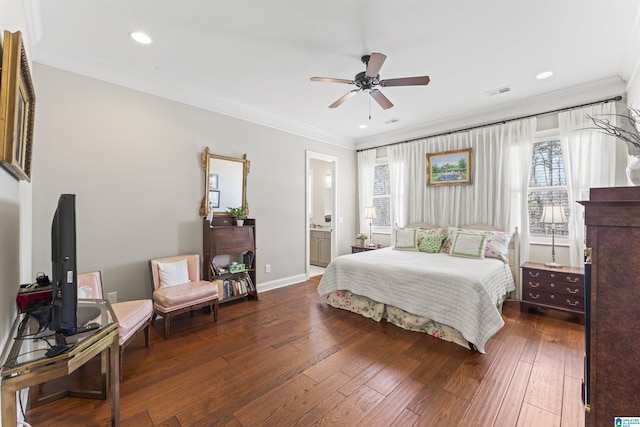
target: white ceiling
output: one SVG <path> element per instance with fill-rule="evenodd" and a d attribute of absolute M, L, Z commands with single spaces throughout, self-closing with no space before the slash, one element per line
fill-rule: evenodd
<path fill-rule="evenodd" d="M 321 140 L 352 147 L 364 147 L 438 132 L 600 99 L 623 93 L 640 57 L 639 0 L 313 0 L 31 0 L 26 2 L 32 60 L 41 63 Z M 351 79 L 364 68 L 359 57 L 374 51 L 388 55 L 380 73 L 382 79 L 429 75 L 432 82 L 427 86 L 380 88 L 395 106 L 384 111 L 365 93 L 360 93 L 335 110 L 327 106 L 355 87 L 345 84 L 310 82 L 312 76 Z M 128 35 L 131 30 L 142 30 L 152 37 L 153 43 L 145 46 L 133 42 Z M 548 69 L 555 73 L 550 79 L 536 80 L 535 75 Z M 491 97 L 486 92 L 508 86 L 511 91 Z"/>

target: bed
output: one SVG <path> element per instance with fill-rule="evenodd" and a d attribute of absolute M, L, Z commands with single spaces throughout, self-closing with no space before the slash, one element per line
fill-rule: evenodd
<path fill-rule="evenodd" d="M 519 247 L 517 230 L 511 235 L 486 225 L 468 225 L 460 228 L 450 227 L 445 229 L 422 223 L 417 223 L 396 231 L 394 247 L 340 256 L 332 261 L 325 271 L 318 287 L 319 295 L 327 295 L 327 303 L 333 307 L 347 310 L 378 321 L 384 320 L 402 328 L 427 333 L 435 337 L 456 343 L 464 347 L 484 353 L 486 342 L 505 325 L 501 313 L 503 301 L 519 286 Z M 413 235 L 413 240 L 407 237 Z"/>

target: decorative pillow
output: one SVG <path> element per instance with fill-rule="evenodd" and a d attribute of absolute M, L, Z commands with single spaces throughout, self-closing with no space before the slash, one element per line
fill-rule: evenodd
<path fill-rule="evenodd" d="M 487 233 L 487 237 L 485 243 L 485 247 L 484 256 L 487 258 L 495 258 L 501 260 L 506 263 L 508 263 L 508 247 L 511 236 L 510 234 L 502 231 L 492 231 Z"/>
<path fill-rule="evenodd" d="M 455 227 L 448 227 L 447 232 L 447 234 L 443 243 L 440 250 L 441 253 L 449 253 L 451 249 L 453 242 L 453 240 L 457 231 L 462 230 L 462 229 Z"/>
<path fill-rule="evenodd" d="M 419 251 L 423 252 L 432 253 L 437 253 L 440 251 L 442 244 L 444 240 L 447 236 L 447 234 L 443 233 L 441 229 L 434 229 L 432 230 L 424 230 L 426 231 L 419 240 L 419 246 L 418 244 Z M 419 235 L 421 234 L 419 231 Z"/>
<path fill-rule="evenodd" d="M 484 245 L 486 238 L 486 234 L 478 234 L 464 230 L 460 230 L 455 234 L 450 252 L 448 253 L 452 256 L 480 259 L 484 258 L 484 253 L 485 249 Z"/>
<path fill-rule="evenodd" d="M 418 251 L 417 234 L 417 229 L 409 228 L 399 228 L 395 230 L 395 240 L 394 249 L 401 250 L 414 251 Z"/>
<path fill-rule="evenodd" d="M 187 259 L 184 259 L 179 261 L 163 263 L 158 263 L 158 268 L 160 283 L 160 288 L 169 287 L 182 284 L 189 282 L 188 267 Z"/>

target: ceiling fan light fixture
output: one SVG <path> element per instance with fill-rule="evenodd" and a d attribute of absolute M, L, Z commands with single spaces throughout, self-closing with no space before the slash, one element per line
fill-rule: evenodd
<path fill-rule="evenodd" d="M 546 71 L 539 73 L 536 77 L 536 79 L 540 80 L 548 78 L 552 76 L 554 72 L 550 71 Z"/>
<path fill-rule="evenodd" d="M 151 44 L 152 40 L 148 35 L 141 31 L 133 31 L 129 33 L 130 37 L 135 41 L 142 44 Z"/>

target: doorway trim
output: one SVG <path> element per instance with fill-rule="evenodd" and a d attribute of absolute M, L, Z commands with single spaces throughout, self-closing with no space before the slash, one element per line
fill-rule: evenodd
<path fill-rule="evenodd" d="M 311 159 L 321 160 L 332 164 L 331 168 L 332 178 L 332 192 L 333 206 L 331 214 L 331 255 L 330 259 L 333 260 L 337 253 L 337 235 L 339 226 L 339 222 L 337 214 L 338 210 L 337 198 L 339 181 L 337 173 L 338 167 L 338 159 L 337 157 L 309 150 L 306 150 L 305 187 L 305 207 L 304 211 L 305 219 L 305 246 L 306 250 L 305 265 L 306 278 L 309 279 L 310 275 L 310 223 L 309 214 L 312 195 L 310 191 L 310 179 L 311 169 L 310 164 Z"/>

